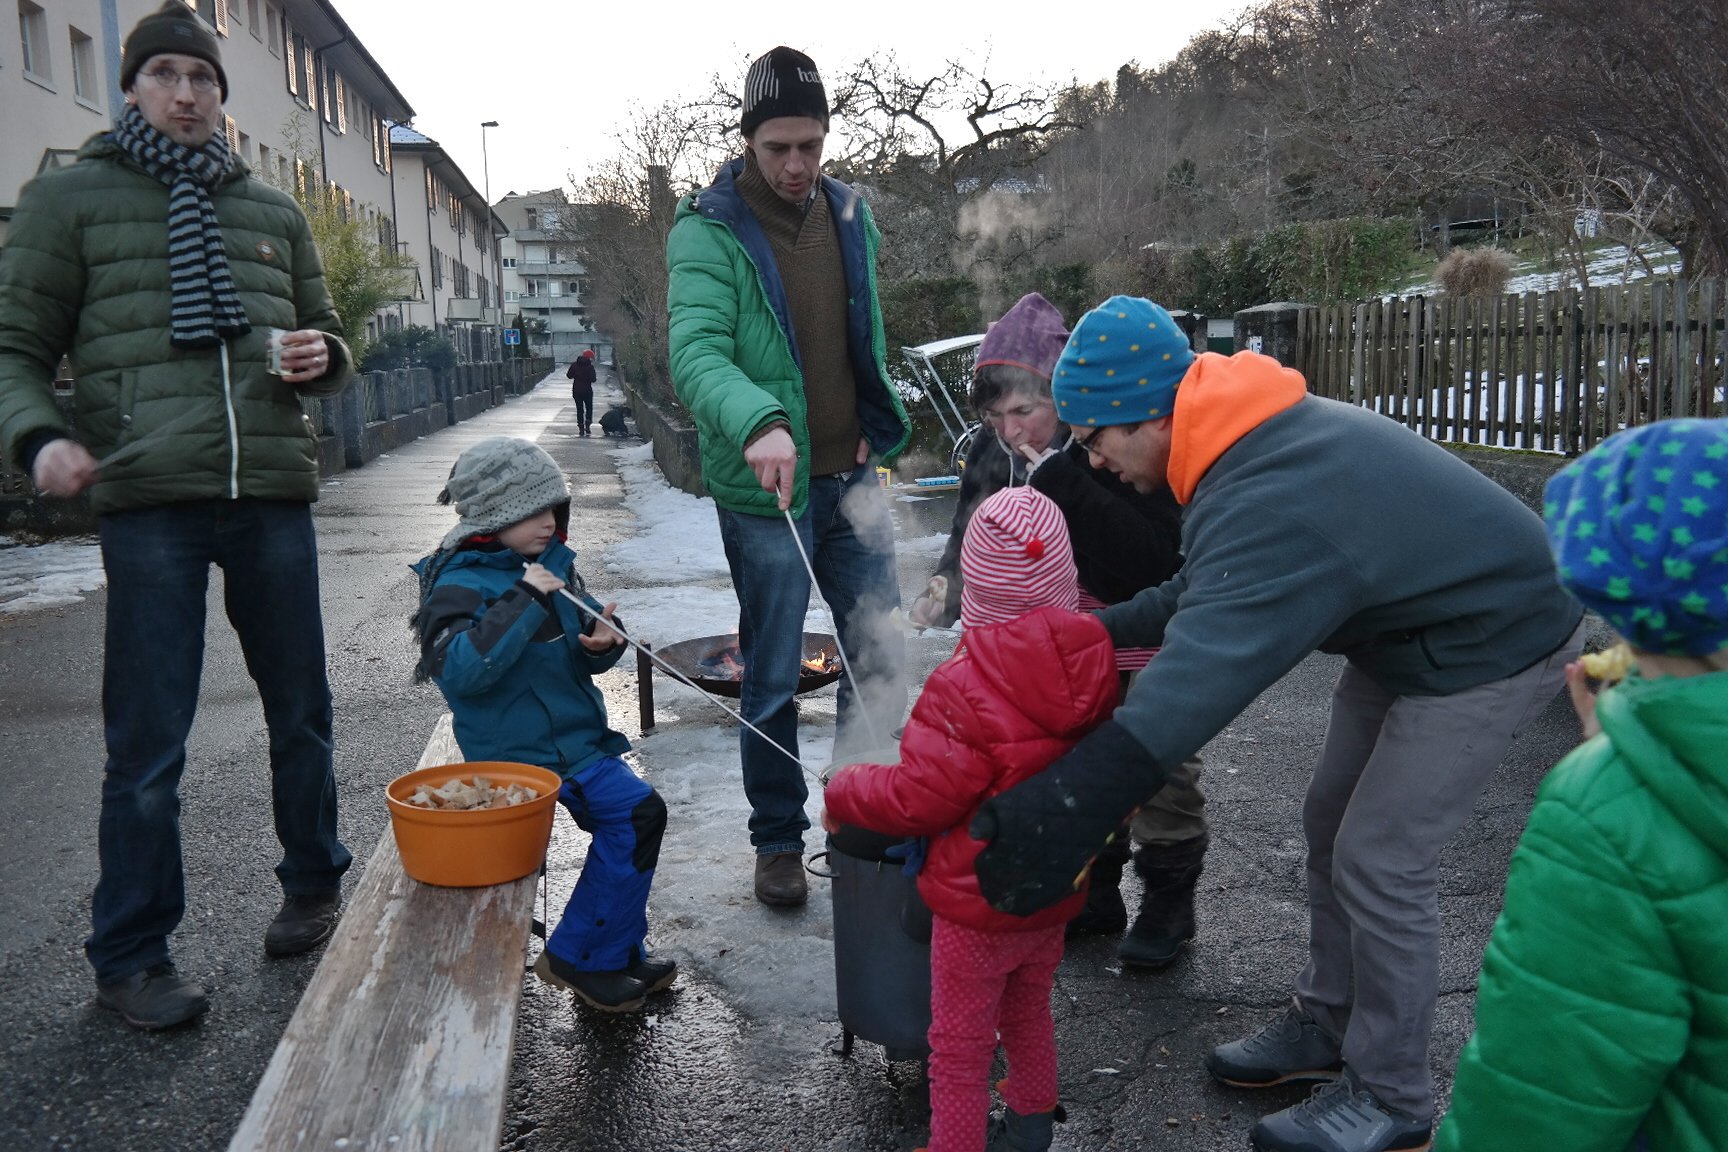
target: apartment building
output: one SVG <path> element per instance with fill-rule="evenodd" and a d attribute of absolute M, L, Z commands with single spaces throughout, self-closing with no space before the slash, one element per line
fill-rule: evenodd
<path fill-rule="evenodd" d="M 284 188 L 307 188 L 320 182 L 340 211 L 368 222 L 387 246 L 399 244 L 389 124 L 413 118 L 413 109 L 331 5 L 323 0 L 188 0 L 188 4 L 218 35 L 231 92 L 224 108 L 229 145 L 261 176 Z M 109 128 L 124 106 L 118 80 L 124 35 L 162 0 L 0 0 L 18 5 L 17 39 L 0 23 L 0 225 L 0 244 L 19 188 L 43 168 L 70 163 L 84 140 Z M 373 326 L 391 323 L 393 314 L 379 314 Z"/>
<path fill-rule="evenodd" d="M 424 271 L 422 299 L 398 303 L 396 310 L 403 325 L 423 325 L 453 339 L 463 359 L 494 359 L 501 353 L 500 242 L 508 232 L 479 191 L 437 141 L 407 125 L 396 124 L 390 128 L 396 202 L 400 208 L 401 244 Z M 424 225 L 419 222 L 416 211 L 424 210 Z"/>
<path fill-rule="evenodd" d="M 525 322 L 542 321 L 544 326 L 531 325 L 527 338 L 534 355 L 550 355 L 558 363 L 568 362 L 592 346 L 603 354 L 605 341 L 593 329 L 582 299 L 587 287 L 586 270 L 577 258 L 570 240 L 571 229 L 570 206 L 562 190 L 507 194 L 494 207 L 509 230 L 502 251 L 505 319 L 521 314 Z"/>

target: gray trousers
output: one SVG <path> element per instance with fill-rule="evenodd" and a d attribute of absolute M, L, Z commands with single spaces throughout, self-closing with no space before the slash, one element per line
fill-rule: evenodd
<path fill-rule="evenodd" d="M 1310 960 L 1296 982 L 1296 1000 L 1329 1034 L 1341 1038 L 1344 1060 L 1385 1104 L 1421 1120 L 1432 1117 L 1434 1094 L 1427 1054 L 1438 989 L 1438 863 L 1442 850 L 1472 814 L 1476 799 L 1519 731 L 1545 709 L 1563 683 L 1564 665 L 1578 656 L 1585 633 L 1581 624 L 1568 641 L 1544 660 L 1510 677 L 1445 697 L 1396 696 L 1348 665 L 1335 688 L 1327 734 L 1303 807 L 1310 914 Z"/>

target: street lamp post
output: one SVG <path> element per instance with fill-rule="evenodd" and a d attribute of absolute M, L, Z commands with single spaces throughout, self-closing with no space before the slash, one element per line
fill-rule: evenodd
<path fill-rule="evenodd" d="M 482 130 L 483 176 L 487 214 L 484 224 L 494 253 L 495 270 L 494 287 L 497 303 L 497 320 L 496 327 L 500 365 L 505 361 L 505 351 L 502 312 L 503 295 L 501 253 L 499 249 L 500 240 L 492 231 L 493 209 L 490 195 L 489 172 L 489 157 L 487 149 L 487 129 L 499 127 L 499 123 L 492 119 L 479 124 Z"/>

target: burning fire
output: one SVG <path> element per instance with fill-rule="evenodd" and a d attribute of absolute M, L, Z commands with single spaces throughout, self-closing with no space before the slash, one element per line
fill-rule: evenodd
<path fill-rule="evenodd" d="M 711 679 L 735 681 L 741 680 L 745 668 L 739 647 L 735 643 L 715 650 L 701 660 L 698 665 L 702 675 Z M 800 661 L 800 676 L 817 676 L 837 672 L 841 665 L 836 653 L 823 652 Z"/>

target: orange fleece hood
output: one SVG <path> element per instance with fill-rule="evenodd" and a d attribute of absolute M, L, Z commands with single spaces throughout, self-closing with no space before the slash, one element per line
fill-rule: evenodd
<path fill-rule="evenodd" d="M 1221 455 L 1239 439 L 1272 416 L 1298 403 L 1307 393 L 1306 381 L 1298 372 L 1261 353 L 1242 351 L 1230 356 L 1204 352 L 1197 357 L 1178 386 L 1172 417 L 1170 456 L 1166 476 L 1177 502 L 1187 506 L 1202 478 Z"/>

